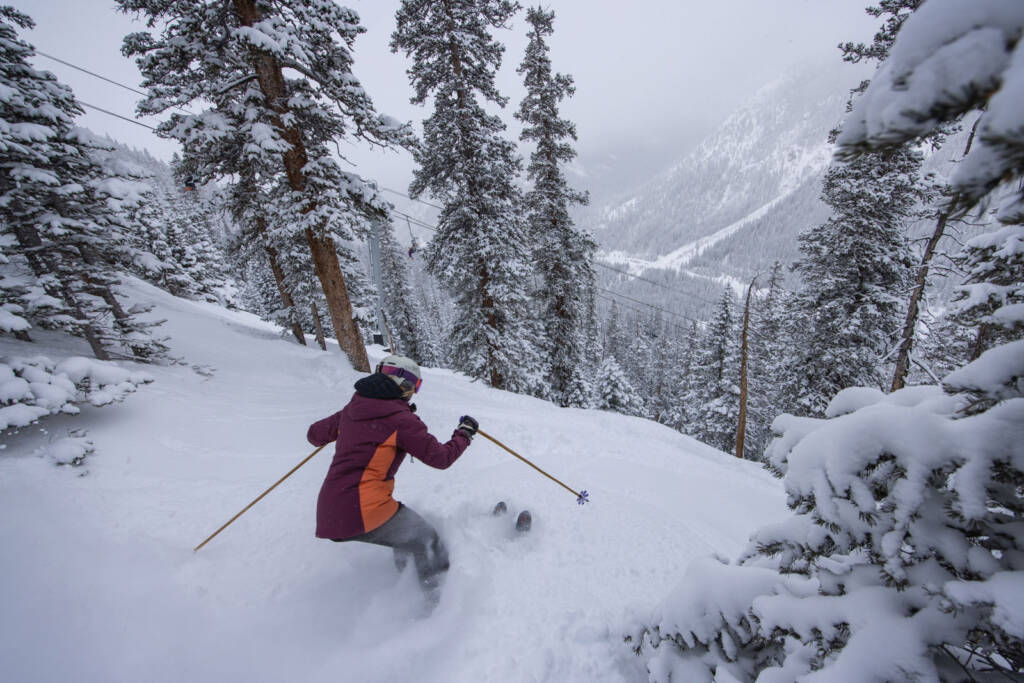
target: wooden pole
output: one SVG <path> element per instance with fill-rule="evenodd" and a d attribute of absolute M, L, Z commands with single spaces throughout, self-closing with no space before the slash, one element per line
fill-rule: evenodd
<path fill-rule="evenodd" d="M 478 429 L 477 433 L 486 438 L 505 450 L 532 467 L 573 494 L 579 499 L 581 494 L 575 491 L 565 484 L 538 467 L 530 461 L 503 444 L 483 431 Z"/>
<path fill-rule="evenodd" d="M 326 444 L 314 451 L 258 497 L 249 504 L 211 535 L 193 549 L 195 553 L 210 541 L 268 494 L 324 448 Z"/>

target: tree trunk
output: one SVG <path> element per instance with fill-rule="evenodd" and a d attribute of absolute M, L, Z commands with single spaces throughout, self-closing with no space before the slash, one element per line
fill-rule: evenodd
<path fill-rule="evenodd" d="M 132 331 L 133 324 L 130 316 L 124 309 L 109 286 L 104 285 L 98 288 L 97 292 L 110 308 L 115 320 L 117 326 L 125 336 L 125 343 L 131 350 L 137 360 L 144 361 L 148 360 L 151 354 L 144 347 L 131 344 L 129 337 Z"/>
<path fill-rule="evenodd" d="M 930 239 L 922 256 L 922 260 L 917 272 L 914 289 L 912 290 L 896 362 L 894 375 L 890 391 L 896 391 L 903 388 L 910 364 L 910 356 L 913 345 L 919 313 L 919 306 L 925 290 L 931 261 L 938 243 L 943 235 L 949 216 L 949 212 L 945 211 L 939 215 L 934 233 Z M 953 195 L 953 202 L 957 200 L 957 195 Z"/>
<path fill-rule="evenodd" d="M 740 392 L 740 399 L 735 451 L 736 457 L 742 459 L 744 455 L 746 422 L 747 417 L 748 385 L 747 371 L 748 361 L 748 334 L 750 314 L 750 303 L 752 292 L 757 276 L 755 276 L 750 283 L 746 297 L 741 345 Z"/>
<path fill-rule="evenodd" d="M 980 323 L 974 344 L 969 358 L 969 362 L 976 360 L 987 350 L 994 326 L 988 323 Z"/>
<path fill-rule="evenodd" d="M 99 360 L 110 360 L 110 356 L 103 344 L 97 331 L 89 321 L 81 306 L 70 287 L 66 284 L 62 284 L 61 287 L 63 298 L 71 309 L 80 323 L 81 330 L 95 357 Z"/>
<path fill-rule="evenodd" d="M 53 254 L 47 255 L 42 249 L 42 240 L 36 228 L 28 225 L 19 225 L 14 229 L 20 246 L 27 250 L 26 257 L 36 276 L 42 278 L 49 275 L 61 279 L 60 272 Z M 89 345 L 95 357 L 100 360 L 109 360 L 110 356 L 104 347 L 96 330 L 89 321 L 70 287 L 62 281 L 58 290 L 51 291 L 51 287 L 43 287 L 47 294 L 63 301 L 78 320 L 81 333 Z"/>
<path fill-rule="evenodd" d="M 283 270 L 280 265 L 276 248 L 270 245 L 266 238 L 267 229 L 265 219 L 260 215 L 256 220 L 257 230 L 264 239 L 264 248 L 268 256 L 271 268 L 283 306 L 288 310 L 295 312 L 294 301 L 286 285 Z M 300 345 L 306 345 L 305 335 L 300 324 L 294 318 L 290 329 Z"/>
<path fill-rule="evenodd" d="M 361 372 L 369 372 L 369 363 L 362 338 L 352 316 L 351 304 L 333 241 L 330 237 L 318 235 L 308 227 L 305 232 L 316 272 L 326 299 L 334 333 L 342 350 L 347 354 L 354 368 Z M 282 116 L 288 113 L 286 86 L 281 66 L 272 55 L 253 49 L 252 56 L 259 86 L 269 108 L 275 112 L 272 122 L 289 146 L 282 156 L 290 188 L 296 192 L 303 192 L 306 185 L 304 169 L 308 159 L 302 134 L 297 125 L 285 126 Z M 252 27 L 262 16 L 254 0 L 233 0 L 241 25 Z M 312 212 L 316 205 L 311 202 L 302 209 L 302 213 Z"/>
<path fill-rule="evenodd" d="M 910 360 L 919 314 L 919 306 L 925 290 L 931 261 L 938 243 L 943 235 L 950 213 L 948 209 L 939 214 L 935 230 L 925 249 L 915 280 L 915 285 L 912 291 L 901 339 L 892 383 L 890 391 L 896 391 L 904 387 L 910 364 Z M 980 120 L 980 116 L 974 123 L 963 153 L 964 158 L 969 153 L 975 137 Z M 958 203 L 959 195 L 955 194 L 950 199 L 949 206 L 954 206 Z"/>
<path fill-rule="evenodd" d="M 89 285 L 90 293 L 102 299 L 109 307 L 117 327 L 123 336 L 120 342 L 131 350 L 136 360 L 147 361 L 150 355 L 144 346 L 133 345 L 130 340 L 133 330 L 136 326 L 117 298 L 109 284 L 96 283 L 89 275 L 83 273 L 82 278 Z M 86 245 L 80 245 L 78 250 L 84 263 L 89 266 L 100 263 L 100 259 L 92 248 Z"/>
<path fill-rule="evenodd" d="M 330 237 L 317 237 L 310 228 L 305 233 L 313 258 L 314 266 L 326 297 L 333 328 L 340 347 L 348 356 L 355 370 L 362 372 L 370 372 L 370 367 L 363 340 L 352 315 L 352 309 L 333 241 Z"/>
<path fill-rule="evenodd" d="M 315 302 L 311 301 L 311 312 L 314 322 L 316 339 L 322 350 L 327 350 L 326 342 L 323 328 L 318 308 Z"/>

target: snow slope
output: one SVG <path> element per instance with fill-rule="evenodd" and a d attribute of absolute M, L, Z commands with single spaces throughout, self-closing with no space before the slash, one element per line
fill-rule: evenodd
<path fill-rule="evenodd" d="M 146 368 L 156 379 L 120 405 L 42 423 L 51 436 L 86 426 L 98 450 L 83 470 L 56 467 L 32 452 L 48 438 L 36 430 L 7 438 L 0 465 L 0 680 L 16 682 L 327 681 L 642 681 L 647 674 L 621 641 L 627 619 L 665 598 L 691 558 L 717 551 L 733 557 L 754 527 L 785 517 L 782 486 L 756 465 L 735 459 L 652 422 L 603 412 L 557 408 L 548 403 L 487 388 L 448 370 L 426 369 L 418 412 L 436 435 L 446 437 L 462 413 L 472 413 L 490 433 L 572 486 L 589 489 L 593 503 L 579 508 L 570 494 L 479 436 L 453 468 L 442 472 L 407 460 L 397 476 L 396 496 L 436 524 L 449 545 L 453 563 L 440 606 L 430 618 L 417 618 L 418 591 L 410 572 L 397 576 L 388 550 L 362 544 L 335 544 L 313 538 L 315 500 L 331 454 L 318 455 L 197 554 L 191 549 L 313 450 L 304 439 L 307 425 L 344 405 L 358 376 L 340 354 L 296 346 L 254 316 L 176 298 L 135 280 L 127 288 L 136 299 L 156 304 L 175 353 L 189 364 Z M 511 517 L 492 519 L 488 511 L 499 498 L 535 513 L 532 533 L 513 539 Z M 44 348 L 3 339 L 0 353 L 48 353 L 56 359 L 74 349 Z"/>

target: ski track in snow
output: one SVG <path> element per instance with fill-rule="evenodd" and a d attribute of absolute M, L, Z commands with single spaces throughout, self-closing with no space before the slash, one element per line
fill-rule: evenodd
<path fill-rule="evenodd" d="M 116 406 L 50 419 L 41 425 L 51 434 L 85 426 L 98 449 L 84 469 L 55 468 L 31 453 L 45 438 L 34 431 L 12 437 L 0 456 L 0 680 L 23 682 L 373 681 L 475 682 L 484 681 L 646 681 L 646 671 L 621 640 L 631 614 L 645 613 L 666 596 L 692 557 L 716 552 L 734 556 L 755 526 L 785 517 L 782 485 L 753 463 L 742 462 L 653 422 L 603 412 L 558 408 L 545 402 L 487 388 L 450 371 L 426 369 L 418 412 L 438 438 L 446 439 L 461 414 L 472 413 L 488 432 L 576 489 L 589 489 L 592 503 L 578 507 L 569 493 L 479 436 L 455 466 L 443 472 L 406 460 L 397 477 L 396 496 L 437 525 L 453 559 L 440 606 L 429 618 L 418 618 L 419 594 L 411 569 L 398 576 L 389 550 L 362 544 L 336 544 L 313 538 L 316 495 L 332 454 L 326 449 L 196 554 L 191 549 L 312 451 L 304 438 L 308 424 L 343 407 L 358 376 L 336 350 L 326 353 L 282 340 L 274 327 L 248 314 L 182 300 L 131 279 L 126 289 L 141 301 L 155 303 L 174 352 L 189 365 L 147 367 L 157 380 Z M 528 507 L 535 514 L 532 532 L 517 538 L 512 529 L 516 513 Z M 0 353 L 60 352 L 3 340 Z M 509 502 L 508 515 L 489 516 L 497 500 Z M 206 378 L 188 366 L 213 367 Z"/>

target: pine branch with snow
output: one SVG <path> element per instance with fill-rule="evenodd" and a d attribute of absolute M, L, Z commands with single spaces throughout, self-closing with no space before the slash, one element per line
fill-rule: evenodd
<path fill-rule="evenodd" d="M 139 385 L 153 381 L 152 377 L 145 373 L 126 370 L 112 363 L 80 357 L 69 357 L 57 363 L 44 356 L 24 357 L 20 356 L 0 357 L 0 433 L 10 433 L 29 426 L 50 415 L 80 413 L 79 406 L 86 404 L 98 407 L 120 402 Z"/>

